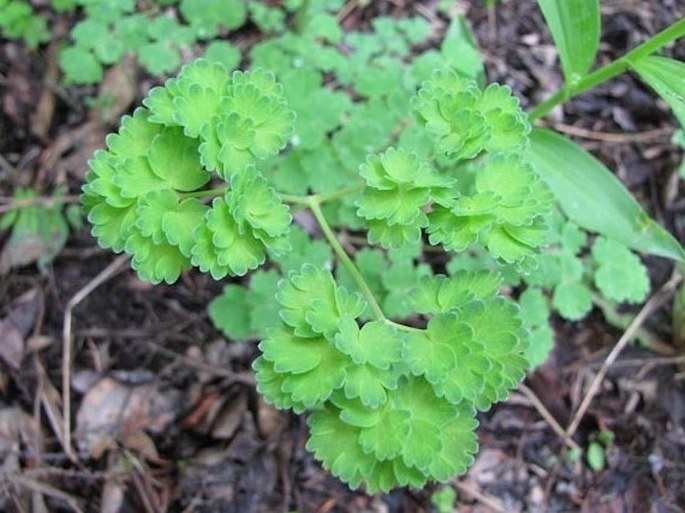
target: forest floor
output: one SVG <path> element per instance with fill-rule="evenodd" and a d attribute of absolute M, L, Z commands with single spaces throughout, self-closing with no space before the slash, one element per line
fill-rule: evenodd
<path fill-rule="evenodd" d="M 349 488 L 327 473 L 304 448 L 308 430 L 303 417 L 277 411 L 259 400 L 249 366 L 257 354 L 256 344 L 227 342 L 209 321 L 206 306 L 223 286 L 201 273 L 187 272 L 177 284 L 152 286 L 139 280 L 123 259 L 99 248 L 86 227 L 72 233 L 53 261 L 40 268 L 32 262 L 49 253 L 44 241 L 26 241 L 10 264 L 0 267 L 0 511 L 35 512 L 187 512 L 412 513 L 437 511 L 431 500 L 439 485 L 421 491 L 405 490 L 371 497 Z M 651 348 L 630 344 L 611 365 L 585 415 L 575 413 L 606 358 L 625 332 L 607 323 L 599 310 L 577 324 L 555 319 L 555 347 L 551 356 L 509 399 L 480 416 L 480 451 L 470 472 L 449 483 L 458 493 L 458 512 L 685 512 L 685 347 L 673 328 L 672 297 L 666 297 L 641 325 L 653 337 Z M 30 54 L 20 43 L 0 41 L 0 213 L 18 187 L 31 186 L 42 192 L 65 186 L 69 195 L 78 195 L 90 154 L 101 146 L 121 114 L 131 110 L 154 82 L 148 77 L 132 80 L 128 64 L 110 72 L 104 86 L 117 93 L 117 103 L 109 116 L 82 102 L 92 88 L 58 88 L 55 43 Z M 685 240 L 685 196 L 677 170 L 683 157 L 670 141 L 677 124 L 649 90 L 628 74 L 555 110 L 545 122 L 572 137 L 610 166 L 654 218 L 681 240 Z M 461 2 L 484 54 L 489 80 L 509 84 L 527 108 L 561 85 L 555 51 L 533 0 L 503 0 L 489 13 L 482 2 Z M 644 2 L 637 0 L 603 0 L 602 63 L 614 58 L 685 15 L 683 0 Z M 425 15 L 440 23 L 434 2 L 359 2 L 345 13 L 344 27 L 362 26 L 375 13 Z M 673 273 L 673 263 L 659 258 L 646 258 L 653 291 L 659 291 Z M 594 445 L 604 458 L 601 468 L 592 469 L 578 451 Z M 64 340 L 73 340 L 72 359 L 64 364 Z M 678 59 L 685 60 L 685 43 L 668 50 Z M 573 422 L 579 424 L 573 437 L 565 440 L 562 432 Z M 613 432 L 613 440 L 601 442 L 596 438 L 599 432 Z M 62 402 L 65 380 L 70 386 L 67 403 Z M 0 233 L 6 259 L 8 234 Z"/>

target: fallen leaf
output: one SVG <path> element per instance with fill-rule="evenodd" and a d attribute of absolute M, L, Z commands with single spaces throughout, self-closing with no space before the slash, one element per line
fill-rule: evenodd
<path fill-rule="evenodd" d="M 242 390 L 224 403 L 222 408 L 214 423 L 212 431 L 212 437 L 219 439 L 229 439 L 233 437 L 236 431 L 240 426 L 243 420 L 244 415 L 247 410 L 247 396 Z"/>
<path fill-rule="evenodd" d="M 103 377 L 89 390 L 84 397 L 76 417 L 76 439 L 80 450 L 93 458 L 99 458 L 107 450 L 125 442 L 129 437 L 140 431 L 161 432 L 178 416 L 182 404 L 180 391 L 171 389 L 161 390 L 154 382 L 141 385 L 128 385 L 108 377 Z"/>
<path fill-rule="evenodd" d="M 12 368 L 16 370 L 20 368 L 24 353 L 24 340 L 20 332 L 11 323 L 0 319 L 0 358 L 8 364 Z"/>
<path fill-rule="evenodd" d="M 37 316 L 41 308 L 42 303 L 38 288 L 34 288 L 26 292 L 14 300 L 10 304 L 8 313 L 4 319 L 0 320 L 0 358 L 12 368 L 16 370 L 20 368 L 24 356 L 26 352 L 25 343 L 25 338 L 33 328 Z"/>

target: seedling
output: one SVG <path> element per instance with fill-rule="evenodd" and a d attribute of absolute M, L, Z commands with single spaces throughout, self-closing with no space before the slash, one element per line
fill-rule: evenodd
<path fill-rule="evenodd" d="M 253 47 L 250 57 L 254 68 L 230 74 L 224 65 L 199 59 L 149 94 L 91 161 L 82 199 L 100 246 L 130 253 L 133 268 L 147 281 L 172 283 L 191 266 L 220 279 L 254 273 L 247 288 L 232 282 L 209 312 L 232 338 L 260 338 L 261 354 L 254 363 L 259 392 L 276 407 L 309 413 L 309 449 L 329 470 L 355 488 L 363 484 L 369 492 L 450 479 L 468 468 L 476 450 L 476 413 L 507 397 L 531 365 L 542 361 L 547 351 L 529 343 L 546 337 L 543 286 L 553 290 L 552 304 L 570 317 L 582 317 L 588 305 L 567 292 L 583 288 L 576 260 L 587 240 L 577 228 L 601 234 L 591 247 L 595 286 L 615 300 L 641 300 L 647 287 L 638 261 L 626 248 L 683 259 L 683 248 L 650 218 L 602 164 L 565 138 L 529 124 L 560 102 L 632 66 L 661 92 L 683 84 L 665 79 L 658 69 L 673 63 L 648 55 L 685 32 L 685 23 L 678 23 L 626 57 L 622 65 L 589 74 L 599 39 L 598 4 L 587 0 L 581 13 L 554 2 L 540 1 L 560 50 L 567 85 L 526 116 L 508 86 L 484 83 L 481 62 L 455 58 L 451 49 L 461 48 L 466 57 L 476 51 L 458 19 L 452 24 L 440 49 L 412 56 L 412 46 L 428 37 L 427 25 L 420 20 L 375 19 L 373 33 L 343 34 L 335 19 L 323 9 L 313 9 L 298 19 L 298 34 L 286 33 Z M 533 286 L 521 297 L 523 316 L 515 301 L 501 293 L 502 271 Z M 491 269 L 461 269 L 452 256 L 474 252 L 492 263 Z M 546 258 L 559 262 L 560 274 L 535 278 L 534 272 Z M 616 289 L 614 281 L 629 275 L 636 279 L 629 287 Z M 323 85 L 324 73 L 334 75 L 337 90 Z M 559 221 L 557 201 L 567 219 Z M 556 244 L 560 251 L 541 251 Z M 347 55 L 337 46 L 344 40 Z"/>

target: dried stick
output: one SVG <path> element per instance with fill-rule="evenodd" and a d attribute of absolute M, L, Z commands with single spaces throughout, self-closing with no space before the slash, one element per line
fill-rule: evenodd
<path fill-rule="evenodd" d="M 563 428 L 545 406 L 533 391 L 523 383 L 521 383 L 518 388 L 528 399 L 543 418 L 564 442 L 570 448 L 574 450 L 580 450 L 580 446 L 565 432 Z"/>
<path fill-rule="evenodd" d="M 661 289 L 654 294 L 635 317 L 618 341 L 603 363 L 600 369 L 591 384 L 572 420 L 566 430 L 566 436 L 571 437 L 574 435 L 579 425 L 586 413 L 591 403 L 598 392 L 599 388 L 609 369 L 626 345 L 635 335 L 647 318 L 656 310 L 671 296 L 682 279 L 682 275 L 676 271 L 671 278 L 663 285 Z"/>
<path fill-rule="evenodd" d="M 78 461 L 72 446 L 71 437 L 71 401 L 70 397 L 71 365 L 73 340 L 72 333 L 72 312 L 74 308 L 97 288 L 116 274 L 129 259 L 129 255 L 124 254 L 117 258 L 72 297 L 67 304 L 63 319 L 63 350 L 62 373 L 62 398 L 64 413 L 64 447 L 66 455 L 73 461 Z"/>

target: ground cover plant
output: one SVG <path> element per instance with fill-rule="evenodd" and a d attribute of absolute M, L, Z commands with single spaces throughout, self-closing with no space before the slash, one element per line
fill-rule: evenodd
<path fill-rule="evenodd" d="M 224 66 L 203 59 L 185 66 L 179 75 L 152 91 L 133 116 L 124 118 L 119 133 L 108 137 L 108 148 L 91 160 L 83 201 L 100 246 L 131 254 L 133 267 L 143 280 L 172 283 L 192 265 L 216 279 L 245 275 L 273 257 L 283 275 L 274 285 L 268 318 L 255 325 L 245 290 L 232 285 L 211 312 L 227 333 L 251 337 L 258 327 L 262 354 L 254 363 L 259 391 L 276 407 L 311 413 L 309 449 L 335 474 L 356 488 L 363 482 L 369 493 L 405 484 L 421 488 L 429 480 L 445 481 L 467 469 L 475 451 L 475 411 L 488 409 L 521 380 L 530 363 L 541 364 L 551 346 L 544 293 L 536 285 L 553 290 L 552 303 L 567 319 L 582 318 L 593 302 L 577 255 L 586 237 L 572 222 L 551 231 L 554 192 L 566 216 L 586 229 L 601 233 L 592 247 L 595 285 L 609 300 L 640 302 L 649 290 L 646 272 L 629 247 L 682 260 L 683 250 L 589 154 L 554 133 L 536 128 L 530 141 L 531 124 L 507 86 L 483 84 L 477 60 L 467 70 L 450 67 L 444 51 L 422 54 L 410 65 L 400 59 L 428 34 L 420 19 L 377 19 L 373 34 L 353 34 L 347 41 L 354 50 L 346 58 L 332 45 L 342 37 L 332 16 L 317 12 L 295 33 L 270 40 L 252 49 L 252 70 L 230 74 Z M 539 2 L 557 45 L 566 81 L 565 89 L 533 110 L 530 118 L 542 117 L 555 103 L 632 67 L 678 111 L 685 63 L 651 55 L 684 33 L 685 22 L 676 23 L 620 60 L 589 74 L 600 41 L 599 3 L 589 0 L 572 7 L 555 1 Z M 452 256 L 478 246 L 530 286 L 521 297 L 534 345 L 513 302 L 498 293 L 501 279 L 495 270 L 457 270 L 449 276 L 413 265 L 423 239 Z M 386 251 L 360 253 L 404 267 L 414 279 L 402 280 L 403 293 L 391 312 L 404 323 L 391 320 L 360 269 L 340 243 L 332 228 L 365 231 L 369 243 Z M 337 263 L 309 261 L 310 235 L 298 232 L 299 255 L 292 257 L 289 236 L 293 218 L 289 205 L 309 211 Z M 590 180 L 607 182 L 592 198 L 574 174 L 579 161 Z M 299 44 L 311 47 L 295 68 L 283 54 Z M 535 256 L 556 237 L 562 248 L 542 261 Z M 342 87 L 337 92 L 322 86 L 322 72 L 331 72 Z M 391 291 L 399 283 L 388 277 L 385 284 Z M 227 185 L 212 183 L 212 173 Z M 355 102 L 348 95 L 351 91 L 363 99 Z"/>
<path fill-rule="evenodd" d="M 207 307 L 210 319 L 232 344 L 259 345 L 252 367 L 256 389 L 268 404 L 303 415 L 308 428 L 307 449 L 336 477 L 367 494 L 450 483 L 476 461 L 478 419 L 508 397 L 528 373 L 547 362 L 560 320 L 583 322 L 597 305 L 609 323 L 626 328 L 625 304 L 642 304 L 650 292 L 650 271 L 641 258 L 649 255 L 682 261 L 684 253 L 678 241 L 657 223 L 603 163 L 543 121 L 560 106 L 628 72 L 660 96 L 682 124 L 685 63 L 659 54 L 685 34 L 685 23 L 680 19 L 615 58 L 596 63 L 602 31 L 599 2 L 537 1 L 558 51 L 563 86 L 537 104 L 502 83 L 491 83 L 473 33 L 451 3 L 443 1 L 434 15 L 450 20 L 438 37 L 432 31 L 433 18 L 420 9 L 411 16 L 376 16 L 351 29 L 339 21 L 356 3 L 307 0 L 269 3 L 119 2 L 54 2 L 32 11 L 22 7 L 0 29 L 34 48 L 48 39 L 26 27 L 57 9 L 76 20 L 57 55 L 67 85 L 101 82 L 106 66 L 118 67 L 129 54 L 152 75 L 178 74 L 150 89 L 89 161 L 80 204 L 101 248 L 128 255 L 138 278 L 170 292 L 202 273 L 224 289 Z M 17 189 L 8 208 L 1 208 L 0 228 L 10 231 L 0 273 L 36 261 L 48 275 L 71 230 L 81 226 L 70 196 L 41 197 L 29 188 Z M 587 466 L 597 474 L 610 467 L 614 433 L 601 423 L 587 438 Z M 260 32 L 242 54 L 224 38 L 238 30 Z M 456 499 L 450 485 L 433 495 L 433 507 L 450 512 Z M 37 241 L 37 256 L 22 255 L 28 239 Z M 637 336 L 647 346 L 655 339 L 642 333 Z M 499 3 L 487 2 L 491 17 Z"/>

